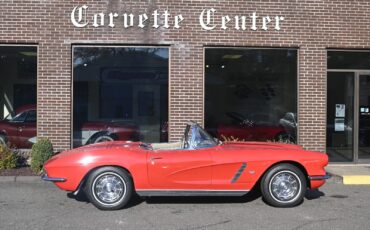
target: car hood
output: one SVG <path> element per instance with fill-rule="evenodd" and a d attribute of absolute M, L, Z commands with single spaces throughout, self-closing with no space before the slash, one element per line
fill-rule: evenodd
<path fill-rule="evenodd" d="M 49 160 L 45 164 L 49 164 L 58 159 L 58 160 L 65 159 L 79 159 L 84 156 L 94 155 L 94 153 L 102 156 L 100 150 L 118 148 L 125 148 L 128 150 L 135 150 L 139 148 L 140 142 L 118 141 L 115 141 L 111 142 L 106 142 L 88 145 L 73 149 L 65 151 L 62 152 L 55 155 Z"/>
<path fill-rule="evenodd" d="M 5 120 L 0 120 L 0 127 L 0 131 L 3 131 L 1 129 L 7 127 L 8 127 L 9 121 Z"/>
<path fill-rule="evenodd" d="M 136 148 L 142 143 L 140 142 L 122 141 L 114 141 L 110 142 L 105 142 L 93 144 L 88 145 L 84 146 L 71 150 L 72 151 L 76 152 L 77 151 L 91 151 L 101 149 L 121 148 Z"/>
<path fill-rule="evenodd" d="M 244 148 L 253 149 L 302 149 L 302 147 L 298 145 L 281 143 L 269 142 L 224 142 L 222 145 L 223 148 L 228 149 L 246 149 Z"/>

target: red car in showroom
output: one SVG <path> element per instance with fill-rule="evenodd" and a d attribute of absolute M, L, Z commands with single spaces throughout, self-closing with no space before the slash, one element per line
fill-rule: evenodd
<path fill-rule="evenodd" d="M 250 119 L 246 117 L 241 114 L 234 112 L 230 112 L 225 114 L 232 122 L 225 124 L 219 124 L 216 129 L 211 129 L 209 130 L 212 134 L 220 139 L 229 138 L 236 138 L 240 140 L 251 141 L 264 141 L 268 140 L 273 141 L 282 141 L 291 143 L 295 143 L 296 139 L 295 134 L 292 130 L 296 128 L 286 127 L 284 123 L 281 121 L 285 121 L 285 117 L 281 119 L 278 124 L 263 123 L 259 123 L 254 120 L 256 119 Z"/>
<path fill-rule="evenodd" d="M 127 204 L 135 193 L 142 197 L 153 196 L 243 196 L 254 188 L 261 190 L 264 200 L 270 205 L 280 207 L 291 207 L 300 204 L 303 200 L 307 189 L 316 189 L 323 185 L 329 177 L 324 168 L 328 163 L 328 156 L 324 153 L 305 151 L 300 146 L 277 143 L 251 142 L 222 142 L 212 137 L 196 123 L 190 122 L 186 127 L 183 137 L 180 141 L 172 143 L 151 143 L 117 141 L 90 145 L 57 154 L 44 164 L 43 180 L 53 182 L 61 189 L 74 192 L 75 196 L 82 190 L 88 198 L 97 208 L 104 210 L 113 210 L 122 208 Z"/>
<path fill-rule="evenodd" d="M 36 105 L 26 105 L 19 108 L 15 111 L 16 115 L 11 118 L 8 117 L 1 121 L 0 122 L 0 144 L 9 144 L 18 148 L 30 148 L 36 140 L 36 132 L 37 134 L 36 125 L 37 121 L 36 110 Z M 138 128 L 134 125 L 128 124 L 123 124 L 115 122 L 84 122 L 79 130 L 74 132 L 74 146 L 77 146 L 101 142 L 117 140 L 135 140 L 139 137 L 137 133 Z"/>

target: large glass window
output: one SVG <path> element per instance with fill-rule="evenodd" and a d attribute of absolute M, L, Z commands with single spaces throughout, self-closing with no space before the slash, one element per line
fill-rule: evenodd
<path fill-rule="evenodd" d="M 275 141 L 279 140 L 290 142 L 296 142 L 297 113 L 297 49 L 258 49 L 236 48 L 205 48 L 205 127 L 211 134 L 221 139 L 229 139 L 264 141 L 268 140 Z"/>
<path fill-rule="evenodd" d="M 73 83 L 74 87 L 73 102 L 73 127 L 74 147 L 92 143 L 113 140 L 127 140 L 151 142 L 167 141 L 168 133 L 167 127 L 168 115 L 168 73 L 169 49 L 160 47 L 87 47 L 75 46 L 73 50 Z"/>
<path fill-rule="evenodd" d="M 21 148 L 30 148 L 36 136 L 36 105 L 37 63 L 37 46 L 0 46 L 0 144 L 7 144 L 12 147 Z M 33 118 L 31 119 L 25 119 L 28 113 L 32 114 Z"/>

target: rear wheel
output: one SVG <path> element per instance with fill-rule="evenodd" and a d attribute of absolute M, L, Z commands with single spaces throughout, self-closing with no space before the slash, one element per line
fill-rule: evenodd
<path fill-rule="evenodd" d="M 98 143 L 105 142 L 114 141 L 114 138 L 106 134 L 103 134 L 98 136 L 94 138 L 93 137 L 92 143 Z"/>
<path fill-rule="evenodd" d="M 102 210 L 115 210 L 123 208 L 129 201 L 133 193 L 133 183 L 131 178 L 129 174 L 124 170 L 119 168 L 113 167 L 104 167 L 96 170 L 92 172 L 87 181 L 85 189 L 86 194 L 91 203 L 98 208 Z"/>
<path fill-rule="evenodd" d="M 306 178 L 302 171 L 294 165 L 288 164 L 280 164 L 273 167 L 266 172 L 261 181 L 261 189 L 262 195 L 265 201 L 270 205 L 277 207 L 291 207 L 295 206 L 299 204 L 303 201 L 306 190 L 307 189 Z"/>

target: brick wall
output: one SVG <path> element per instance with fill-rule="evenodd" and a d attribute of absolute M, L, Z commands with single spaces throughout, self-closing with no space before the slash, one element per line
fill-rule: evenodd
<path fill-rule="evenodd" d="M 171 49 L 170 72 L 170 140 L 176 139 L 182 132 L 183 125 L 188 119 L 203 122 L 203 52 L 205 46 L 279 47 L 299 47 L 299 142 L 308 149 L 325 151 L 326 100 L 326 48 L 370 48 L 370 2 L 361 0 L 346 1 L 342 0 L 302 0 L 298 1 L 284 0 L 235 0 L 231 1 L 181 0 L 110 0 L 88 1 L 1 0 L 0 5 L 0 44 L 38 44 L 38 136 L 51 138 L 57 150 L 70 149 L 71 135 L 71 93 L 72 71 L 71 48 L 73 44 L 86 44 L 169 45 Z M 171 14 L 182 14 L 185 18 L 180 29 L 123 28 L 122 22 L 116 22 L 116 28 L 94 28 L 90 25 L 86 28 L 75 28 L 70 21 L 70 13 L 74 7 L 83 4 L 89 5 L 88 17 L 91 18 L 93 13 L 116 11 L 118 13 L 132 12 L 136 15 L 145 12 L 149 14 L 155 9 L 169 10 Z M 255 11 L 261 16 L 274 16 L 278 15 L 286 17 L 281 30 L 238 31 L 234 29 L 223 30 L 218 27 L 212 31 L 203 31 L 199 25 L 198 18 L 201 10 L 212 7 L 218 10 L 216 20 L 220 20 L 220 15 L 243 15 L 248 16 Z"/>

